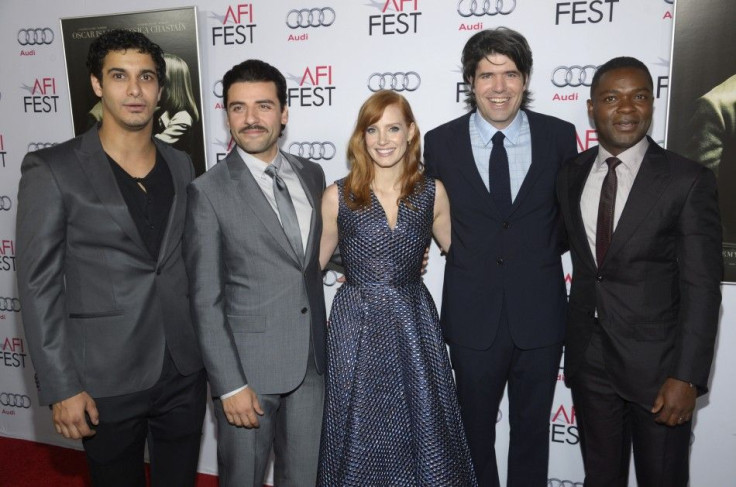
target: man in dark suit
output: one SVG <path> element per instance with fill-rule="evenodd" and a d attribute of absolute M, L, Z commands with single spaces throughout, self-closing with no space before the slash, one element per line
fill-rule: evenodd
<path fill-rule="evenodd" d="M 721 234 L 715 176 L 711 170 L 662 148 L 646 136 L 653 113 L 652 77 L 644 64 L 632 57 L 614 58 L 599 67 L 592 81 L 588 112 L 596 127 L 600 145 L 579 155 L 564 166 L 559 175 L 558 195 L 568 234 L 574 274 L 570 298 L 566 340 L 565 377 L 571 389 L 579 426 L 587 486 L 627 486 L 631 443 L 639 486 L 687 486 L 689 443 L 696 396 L 706 392 L 714 348 L 721 296 L 719 284 L 722 272 Z"/>
<path fill-rule="evenodd" d="M 190 157 L 152 138 L 152 118 L 164 85 L 165 66 L 161 49 L 141 34 L 118 30 L 103 34 L 89 47 L 88 64 L 93 91 L 102 99 L 103 124 L 61 145 L 28 154 L 22 162 L 17 223 L 18 257 L 18 286 L 23 308 L 24 328 L 37 374 L 40 403 L 52 405 L 55 429 L 67 438 L 83 439 L 93 483 L 97 486 L 145 486 L 144 446 L 148 438 L 153 485 L 194 485 L 207 394 L 203 366 L 188 309 L 187 280 L 181 249 L 186 205 L 186 187 L 195 175 Z"/>
<path fill-rule="evenodd" d="M 441 320 L 456 376 L 463 420 L 480 486 L 499 486 L 499 480 L 494 449 L 497 411 L 504 389 L 508 382 L 511 434 L 508 465 L 508 485 L 546 486 L 549 448 L 549 416 L 557 378 L 563 338 L 566 293 L 560 255 L 558 211 L 554 190 L 556 175 L 563 161 L 577 154 L 574 125 L 527 109 L 533 56 L 524 37 L 511 29 L 500 28 L 476 33 L 465 45 L 462 57 L 464 80 L 471 88 L 468 101 L 472 112 L 426 133 L 424 159 L 428 174 L 443 181 L 451 201 L 452 245 L 447 256 Z"/>
<path fill-rule="evenodd" d="M 323 375 L 325 360 L 325 307 L 321 272 L 318 259 L 321 230 L 321 199 L 325 186 L 324 174 L 319 164 L 280 151 L 277 142 L 288 119 L 285 78 L 277 69 L 261 60 L 248 60 L 232 68 L 222 79 L 228 127 L 237 146 L 225 159 L 189 185 L 189 201 L 184 241 L 185 257 L 191 281 L 192 309 L 214 400 L 218 431 L 218 461 L 221 487 L 261 487 L 272 445 L 276 456 L 274 483 L 281 487 L 314 486 L 316 482 L 323 402 Z"/>

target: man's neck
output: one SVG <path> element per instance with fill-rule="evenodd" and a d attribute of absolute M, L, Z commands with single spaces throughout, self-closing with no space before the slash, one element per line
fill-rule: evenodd
<path fill-rule="evenodd" d="M 103 123 L 98 132 L 104 151 L 133 177 L 143 177 L 148 174 L 155 164 L 155 156 L 156 150 L 152 138 L 152 130 L 150 126 L 141 130 L 135 131 L 124 130 L 116 126 L 107 126 Z"/>

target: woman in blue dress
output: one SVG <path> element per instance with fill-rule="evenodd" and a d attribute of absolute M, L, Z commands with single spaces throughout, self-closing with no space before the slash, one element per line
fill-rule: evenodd
<path fill-rule="evenodd" d="M 362 105 L 348 148 L 349 175 L 327 188 L 322 201 L 323 227 L 320 255 L 323 268 L 339 243 L 347 280 L 335 295 L 328 323 L 326 389 L 318 485 L 326 487 L 449 486 L 468 487 L 476 484 L 460 416 L 452 374 L 434 302 L 421 278 L 423 255 L 433 236 L 445 252 L 450 247 L 450 218 L 448 198 L 442 183 L 422 175 L 420 136 L 411 108 L 405 98 L 393 91 L 379 91 Z"/>

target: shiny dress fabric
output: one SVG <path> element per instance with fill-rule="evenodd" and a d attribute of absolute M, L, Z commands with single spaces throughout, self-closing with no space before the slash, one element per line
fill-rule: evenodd
<path fill-rule="evenodd" d="M 325 487 L 370 486 L 475 486 L 476 482 L 460 417 L 455 388 L 434 302 L 421 278 L 423 254 L 431 239 L 435 187 L 434 180 L 426 178 L 423 191 L 408 198 L 414 209 L 401 203 L 395 230 L 390 229 L 381 205 L 372 193 L 370 208 L 353 211 L 345 204 L 342 191 L 344 179 L 337 182 L 340 195 L 338 218 L 339 243 L 347 280 L 338 291 L 333 303 L 328 328 L 325 412 L 323 424 L 318 485 Z"/>

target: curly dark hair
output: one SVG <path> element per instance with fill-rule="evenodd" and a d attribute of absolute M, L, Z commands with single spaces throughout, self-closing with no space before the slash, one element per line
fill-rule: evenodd
<path fill-rule="evenodd" d="M 531 50 L 525 37 L 517 31 L 504 27 L 499 27 L 495 29 L 487 29 L 473 35 L 466 43 L 463 49 L 461 57 L 463 78 L 468 85 L 472 85 L 471 81 L 474 77 L 478 64 L 487 56 L 493 54 L 500 54 L 506 56 L 513 61 L 523 77 L 524 83 L 528 82 L 532 71 L 533 60 Z M 467 93 L 466 104 L 474 110 L 477 106 L 475 96 L 471 88 Z M 532 100 L 530 91 L 526 89 L 523 94 L 521 108 L 527 108 Z"/>
<path fill-rule="evenodd" d="M 166 64 L 164 59 L 163 52 L 159 45 L 153 42 L 146 36 L 138 32 L 121 29 L 114 29 L 104 33 L 94 40 L 89 49 L 87 60 L 87 67 L 90 73 L 102 84 L 103 77 L 102 70 L 104 59 L 110 51 L 123 51 L 129 49 L 135 49 L 138 53 L 145 54 L 149 54 L 152 58 L 156 67 L 156 73 L 160 87 L 164 86 L 166 79 Z"/>
<path fill-rule="evenodd" d="M 225 107 L 227 107 L 228 99 L 228 91 L 232 84 L 239 82 L 273 82 L 276 87 L 277 97 L 282 111 L 287 104 L 287 94 L 286 81 L 282 73 L 275 67 L 261 60 L 255 59 L 249 59 L 237 65 L 233 66 L 230 70 L 226 72 L 223 78 L 223 94 Z"/>

